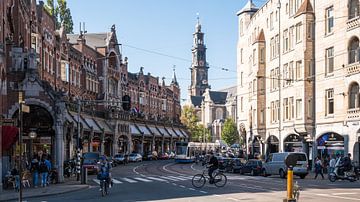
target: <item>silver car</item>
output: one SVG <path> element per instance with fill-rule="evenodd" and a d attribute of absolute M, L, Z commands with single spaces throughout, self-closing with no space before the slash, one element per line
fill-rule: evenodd
<path fill-rule="evenodd" d="M 141 162 L 142 160 L 142 156 L 140 154 L 136 153 L 131 153 L 129 156 L 129 161 L 132 162 Z"/>
<path fill-rule="evenodd" d="M 308 161 L 307 156 L 305 153 L 301 152 L 285 152 L 281 153 L 274 153 L 270 154 L 263 165 L 262 172 L 263 176 L 276 175 L 280 175 L 281 178 L 285 178 L 287 174 L 287 167 L 285 164 L 285 160 L 289 154 L 296 156 L 297 160 L 296 166 L 293 169 L 293 173 L 298 176 L 302 179 L 304 179 L 308 173 Z"/>

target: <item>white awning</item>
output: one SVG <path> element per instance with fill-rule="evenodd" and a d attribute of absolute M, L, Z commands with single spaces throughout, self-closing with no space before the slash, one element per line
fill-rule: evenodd
<path fill-rule="evenodd" d="M 140 130 L 144 135 L 144 136 L 151 137 L 153 136 L 150 131 L 149 131 L 145 125 L 141 125 L 137 124 L 137 125 Z"/>
<path fill-rule="evenodd" d="M 158 127 L 159 131 L 162 133 L 165 138 L 171 138 L 171 134 L 170 134 L 165 130 L 166 129 L 162 127 Z"/>
<path fill-rule="evenodd" d="M 135 125 L 136 124 L 130 124 L 130 131 L 131 135 L 138 135 L 142 136 L 141 130 L 140 132 Z"/>

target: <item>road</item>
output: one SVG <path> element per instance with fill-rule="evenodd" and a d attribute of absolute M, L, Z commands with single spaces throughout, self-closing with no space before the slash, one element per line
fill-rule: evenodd
<path fill-rule="evenodd" d="M 280 202 L 286 195 L 286 181 L 275 176 L 266 177 L 258 176 L 251 176 L 227 173 L 228 178 L 228 182 L 226 186 L 222 188 L 218 188 L 213 185 L 207 184 L 202 189 L 195 189 L 191 183 L 191 178 L 194 174 L 202 172 L 203 167 L 193 164 L 175 164 L 172 160 L 166 161 L 149 161 L 118 166 L 113 169 L 112 173 L 115 185 L 110 190 L 109 196 L 101 197 L 100 190 L 94 175 L 89 176 L 89 182 L 92 186 L 88 189 L 61 195 L 41 198 L 32 198 L 27 201 L 71 202 L 69 201 L 149 201 L 205 201 L 209 202 L 216 201 L 253 201 Z M 297 181 L 301 188 L 300 201 L 319 201 L 326 200 L 326 202 L 353 201 L 360 201 L 360 182 L 339 181 L 332 183 L 328 180 L 314 180 L 309 177 L 302 179 L 295 177 L 295 181 Z"/>

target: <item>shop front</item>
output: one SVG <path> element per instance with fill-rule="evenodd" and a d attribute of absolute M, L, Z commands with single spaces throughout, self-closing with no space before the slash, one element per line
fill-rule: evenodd
<path fill-rule="evenodd" d="M 287 136 L 284 141 L 284 151 L 287 152 L 303 152 L 303 138 L 296 134 L 291 134 Z"/>
<path fill-rule="evenodd" d="M 267 140 L 267 148 L 266 155 L 269 155 L 271 153 L 275 153 L 279 152 L 279 140 L 276 136 L 272 135 L 270 135 Z"/>
<path fill-rule="evenodd" d="M 253 140 L 252 141 L 250 137 L 248 140 L 249 144 L 248 143 L 249 149 L 251 156 L 253 156 L 261 154 L 260 136 L 255 136 Z"/>
<path fill-rule="evenodd" d="M 135 124 L 130 124 L 130 132 L 132 141 L 132 145 L 131 152 L 139 153 L 142 154 L 143 152 L 143 134 L 141 132 Z"/>
<path fill-rule="evenodd" d="M 154 146 L 154 150 L 158 153 L 162 153 L 163 138 L 159 130 L 153 125 L 148 125 L 148 127 L 154 136 L 155 139 L 154 140 L 155 145 Z"/>
<path fill-rule="evenodd" d="M 344 137 L 339 134 L 333 132 L 329 132 L 324 134 L 323 134 L 317 138 L 317 156 L 321 158 L 321 159 L 328 158 L 332 156 L 340 155 L 344 155 L 345 150 L 344 145 Z"/>
<path fill-rule="evenodd" d="M 162 135 L 163 139 L 163 147 L 162 151 L 166 152 L 170 152 L 172 150 L 171 145 L 171 141 L 172 137 L 170 133 L 168 132 L 167 131 L 163 126 L 157 126 L 158 129 Z"/>
<path fill-rule="evenodd" d="M 118 151 L 116 152 L 120 153 L 127 154 L 129 153 L 129 140 L 127 136 L 125 135 L 121 135 L 118 139 L 118 143 L 117 141 L 118 147 Z"/>
<path fill-rule="evenodd" d="M 137 124 L 138 127 L 140 131 L 143 135 L 143 151 L 142 155 L 149 154 L 151 154 L 153 147 L 152 149 L 153 143 L 153 139 L 154 137 L 150 131 L 145 125 L 141 124 Z"/>

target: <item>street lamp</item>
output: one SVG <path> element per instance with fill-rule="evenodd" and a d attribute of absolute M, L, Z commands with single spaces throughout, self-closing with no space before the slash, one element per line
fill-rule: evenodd
<path fill-rule="evenodd" d="M 29 138 L 33 140 L 34 139 L 37 137 L 37 133 L 34 131 L 30 131 L 28 134 Z"/>

